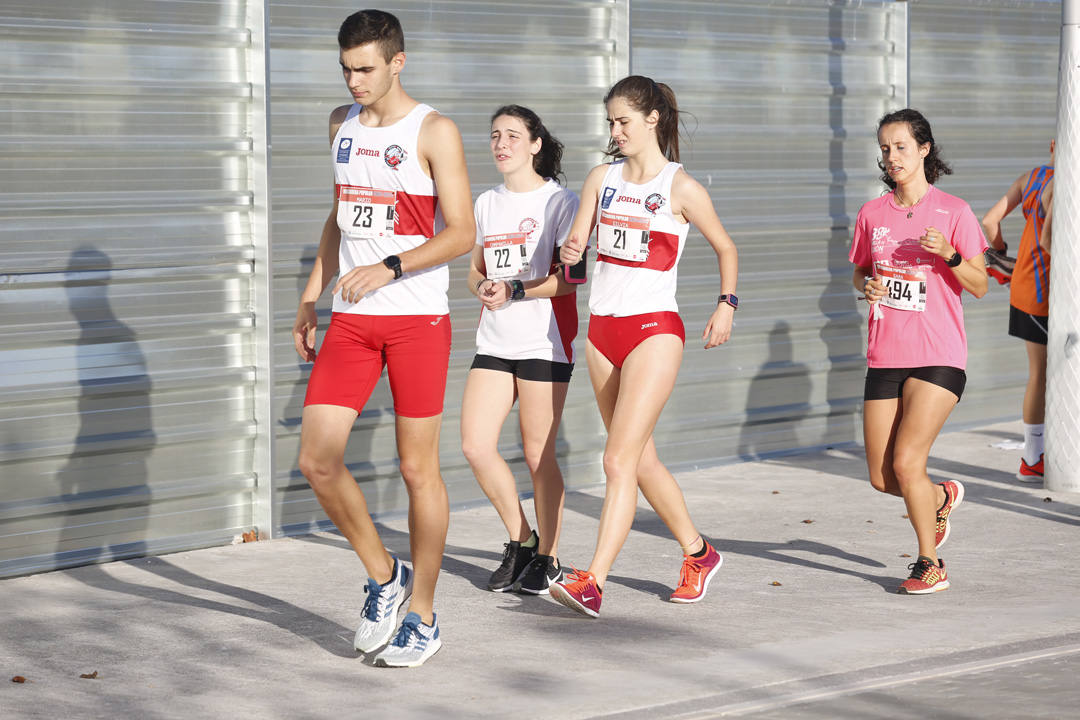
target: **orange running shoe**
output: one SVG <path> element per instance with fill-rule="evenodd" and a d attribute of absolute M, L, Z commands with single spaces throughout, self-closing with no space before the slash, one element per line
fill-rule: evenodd
<path fill-rule="evenodd" d="M 722 565 L 722 557 L 704 538 L 706 553 L 700 557 L 685 555 L 680 575 L 679 587 L 670 596 L 671 602 L 682 603 L 693 603 L 702 599 L 705 595 L 710 581 Z"/>
<path fill-rule="evenodd" d="M 595 618 L 599 616 L 599 611 L 602 599 L 602 592 L 598 586 L 592 573 L 587 571 L 583 572 L 573 568 L 571 572 L 561 581 L 553 583 L 548 590 L 551 597 L 565 606 L 582 614 Z"/>
<path fill-rule="evenodd" d="M 943 560 L 939 559 L 937 564 L 924 556 L 919 556 L 916 562 L 908 566 L 911 571 L 910 577 L 901 584 L 898 590 L 899 594 L 928 594 L 948 589 L 949 583 Z"/>
<path fill-rule="evenodd" d="M 947 496 L 944 505 L 937 511 L 936 520 L 936 548 L 940 548 L 949 537 L 950 531 L 949 517 L 952 511 L 962 503 L 964 496 L 964 486 L 958 481 L 947 481 L 941 484 Z"/>
<path fill-rule="evenodd" d="M 1028 465 L 1022 457 L 1020 468 L 1016 476 L 1020 481 L 1030 483 L 1039 483 L 1043 481 L 1044 477 L 1044 454 L 1040 454 L 1038 461 L 1032 465 Z"/>

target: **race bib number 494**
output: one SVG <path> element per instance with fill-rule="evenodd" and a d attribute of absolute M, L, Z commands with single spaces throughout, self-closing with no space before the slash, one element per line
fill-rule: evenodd
<path fill-rule="evenodd" d="M 601 254 L 633 262 L 644 262 L 648 257 L 649 229 L 649 219 L 611 213 L 601 210 L 598 228 L 598 249 Z"/>
<path fill-rule="evenodd" d="M 513 277 L 529 270 L 526 239 L 527 235 L 523 232 L 485 236 L 483 244 L 484 257 L 487 277 L 491 279 L 503 279 Z"/>
<path fill-rule="evenodd" d="M 360 240 L 375 240 L 393 236 L 396 201 L 396 191 L 345 185 L 338 185 L 338 205 L 337 220 L 339 228 L 351 239 Z"/>
<path fill-rule="evenodd" d="M 926 277 L 923 271 L 906 268 L 899 268 L 878 264 L 877 270 L 880 281 L 886 288 L 885 297 L 880 301 L 882 305 L 899 310 L 919 312 L 924 312 L 926 307 Z"/>

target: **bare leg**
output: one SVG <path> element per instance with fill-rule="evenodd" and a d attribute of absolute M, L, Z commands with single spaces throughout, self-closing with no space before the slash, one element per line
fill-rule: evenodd
<path fill-rule="evenodd" d="M 418 613 L 425 624 L 433 623 L 433 599 L 444 550 L 449 518 L 448 496 L 440 472 L 438 449 L 442 414 L 425 418 L 396 417 L 397 446 L 401 471 L 409 496 L 409 522 L 411 555 L 415 576 L 409 611 Z"/>
<path fill-rule="evenodd" d="M 1024 396 L 1022 417 L 1024 423 L 1036 425 L 1044 424 L 1047 354 L 1047 346 L 1025 340 L 1029 365 L 1029 374 Z"/>
<path fill-rule="evenodd" d="M 871 484 L 878 491 L 901 497 L 902 493 L 893 468 L 893 458 L 896 433 L 903 416 L 903 408 L 899 398 L 866 401 L 864 405 L 864 443 Z"/>
<path fill-rule="evenodd" d="M 461 416 L 462 450 L 485 494 L 491 502 L 507 530 L 511 540 L 523 542 L 529 538 L 531 528 L 521 506 L 513 473 L 498 451 L 498 442 L 501 428 L 513 405 L 515 396 L 514 377 L 510 373 L 482 368 L 476 368 L 469 371 L 463 398 Z"/>
<path fill-rule="evenodd" d="M 674 386 L 682 355 L 682 342 L 675 335 L 656 335 L 646 339 L 629 354 L 621 370 L 615 368 L 591 343 L 587 343 L 587 353 L 590 375 L 601 413 L 608 428 L 608 436 L 603 461 L 606 478 L 606 491 L 601 514 L 597 547 L 589 567 L 599 586 L 603 586 L 609 571 L 631 528 L 637 500 L 637 477 L 640 460 L 661 412 Z"/>
<path fill-rule="evenodd" d="M 638 483 L 643 495 L 674 536 L 685 554 L 691 554 L 704 548 L 704 540 L 700 535 L 690 517 L 683 494 L 675 479 L 658 457 L 654 440 L 651 435 L 641 456 L 637 473 Z"/>
<path fill-rule="evenodd" d="M 906 504 L 910 521 L 917 535 L 920 554 L 937 562 L 935 527 L 937 510 L 945 500 L 944 490 L 930 480 L 925 466 L 933 443 L 958 400 L 954 394 L 938 385 L 910 377 L 904 384 L 902 417 L 896 432 L 893 453 L 893 470 Z"/>
<path fill-rule="evenodd" d="M 556 436 L 568 389 L 568 384 L 517 379 L 519 401 L 519 418 L 525 458 L 532 480 L 534 491 L 534 503 L 540 540 L 538 550 L 539 554 L 557 556 L 564 500 L 564 480 L 556 459 L 555 448 Z"/>
<path fill-rule="evenodd" d="M 381 584 L 389 581 L 393 571 L 393 559 L 383 546 L 370 516 L 364 495 L 344 464 L 345 447 L 357 412 L 350 408 L 331 405 L 309 405 L 303 409 L 299 464 L 300 470 L 307 479 L 326 514 L 349 542 L 363 563 L 369 576 Z"/>

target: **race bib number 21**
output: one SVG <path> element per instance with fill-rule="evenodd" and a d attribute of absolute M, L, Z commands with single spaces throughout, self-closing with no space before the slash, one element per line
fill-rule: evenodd
<path fill-rule="evenodd" d="M 649 228 L 650 224 L 649 219 L 609 213 L 602 210 L 598 226 L 598 249 L 601 254 L 620 259 L 635 262 L 643 262 L 648 259 Z"/>

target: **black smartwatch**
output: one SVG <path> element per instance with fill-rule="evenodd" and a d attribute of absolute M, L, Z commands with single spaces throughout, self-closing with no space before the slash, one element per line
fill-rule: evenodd
<path fill-rule="evenodd" d="M 735 310 L 737 310 L 739 302 L 738 297 L 734 294 L 721 294 L 718 298 L 718 303 L 726 303 L 730 305 Z"/>
<path fill-rule="evenodd" d="M 960 265 L 963 260 L 962 256 L 959 252 L 955 252 L 953 256 L 949 260 L 945 261 L 946 267 L 954 268 Z"/>
<path fill-rule="evenodd" d="M 509 284 L 511 291 L 511 301 L 517 301 L 525 298 L 525 289 L 521 280 L 510 280 Z"/>
<path fill-rule="evenodd" d="M 394 272 L 394 280 L 398 279 L 402 277 L 403 273 L 401 266 L 401 262 L 398 256 L 394 255 L 390 255 L 383 259 L 383 264 Z"/>

